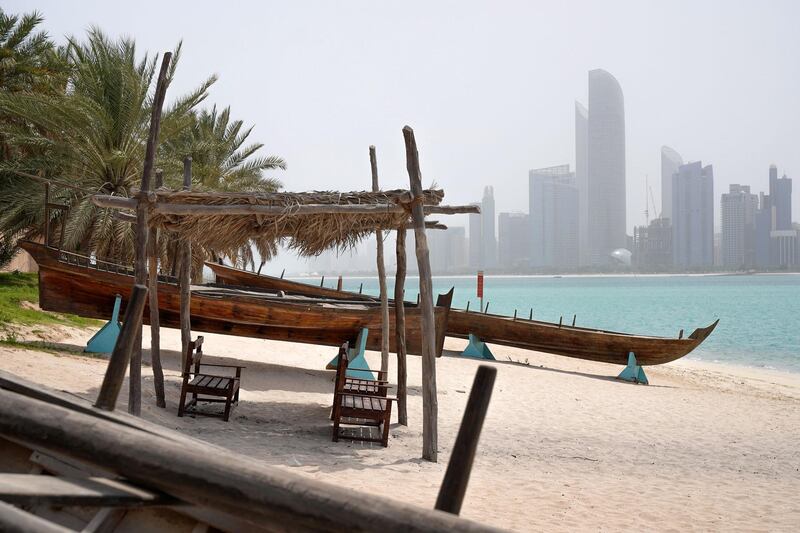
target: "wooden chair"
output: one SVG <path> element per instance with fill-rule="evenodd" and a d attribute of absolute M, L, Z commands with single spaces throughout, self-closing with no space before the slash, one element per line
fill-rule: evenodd
<path fill-rule="evenodd" d="M 340 436 L 353 440 L 371 442 L 378 442 L 387 448 L 388 442 L 392 403 L 397 400 L 386 396 L 386 385 L 376 383 L 364 384 L 359 382 L 372 380 L 356 380 L 345 376 L 348 362 L 348 346 L 346 342 L 340 349 L 338 358 L 337 373 L 332 414 L 333 426 L 332 440 L 337 443 Z M 340 425 L 367 427 L 378 427 L 381 432 L 381 438 L 366 437 L 355 435 L 340 435 Z M 374 387 L 374 391 L 379 391 L 383 394 L 368 394 L 360 389 L 367 386 Z"/>
<path fill-rule="evenodd" d="M 228 421 L 232 404 L 238 403 L 239 395 L 241 372 L 244 366 L 201 363 L 202 355 L 202 346 L 204 338 L 200 336 L 194 341 L 189 342 L 186 353 L 178 415 L 180 418 L 191 407 L 196 407 L 198 401 L 225 403 L 225 408 L 222 416 L 224 421 Z M 216 375 L 201 373 L 201 366 L 235 370 L 235 376 Z M 186 404 L 186 397 L 189 393 L 193 394 L 191 400 Z M 207 397 L 200 398 L 199 394 Z"/>

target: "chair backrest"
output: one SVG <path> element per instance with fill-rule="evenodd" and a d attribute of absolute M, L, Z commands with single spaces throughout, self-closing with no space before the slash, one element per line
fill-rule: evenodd
<path fill-rule="evenodd" d="M 198 373 L 203 353 L 202 350 L 202 345 L 204 340 L 204 336 L 198 336 L 195 341 L 190 341 L 187 346 L 187 352 L 185 355 L 185 365 L 184 372 L 187 374 L 191 373 L 191 368 L 194 363 L 194 373 Z"/>
<path fill-rule="evenodd" d="M 348 353 L 349 343 L 345 342 L 339 349 L 337 364 L 336 374 L 335 391 L 340 391 L 344 389 L 345 381 L 346 383 L 347 366 L 349 362 Z"/>

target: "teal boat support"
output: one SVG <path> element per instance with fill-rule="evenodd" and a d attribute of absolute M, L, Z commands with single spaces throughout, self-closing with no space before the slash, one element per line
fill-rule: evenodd
<path fill-rule="evenodd" d="M 467 347 L 462 351 L 461 356 L 489 360 L 497 360 L 488 346 L 478 337 L 473 334 L 469 334 Z"/>
<path fill-rule="evenodd" d="M 90 353 L 112 353 L 120 332 L 119 314 L 121 305 L 121 295 L 116 295 L 114 306 L 111 319 L 89 340 L 84 351 Z"/>
<path fill-rule="evenodd" d="M 640 383 L 646 385 L 650 384 L 645 374 L 642 366 L 638 365 L 634 352 L 629 352 L 627 365 L 617 377 L 619 379 L 635 383 Z"/>
<path fill-rule="evenodd" d="M 354 346 L 348 348 L 348 365 L 346 375 L 351 378 L 377 380 L 377 377 L 369 367 L 365 357 L 366 344 L 369 331 L 368 328 L 362 328 L 358 335 Z M 326 369 L 336 369 L 338 361 L 338 354 L 326 365 Z"/>

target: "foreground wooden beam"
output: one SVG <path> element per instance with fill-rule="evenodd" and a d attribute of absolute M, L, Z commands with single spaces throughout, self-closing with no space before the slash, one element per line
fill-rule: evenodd
<path fill-rule="evenodd" d="M 396 352 L 397 356 L 397 386 L 398 420 L 401 425 L 408 426 L 407 407 L 407 359 L 405 329 L 404 289 L 406 274 L 406 227 L 396 230 L 396 275 L 394 291 L 395 311 Z"/>
<path fill-rule="evenodd" d="M 389 346 L 389 318 L 388 299 L 386 279 L 386 272 L 384 259 L 383 230 L 375 231 L 377 251 L 377 267 L 379 282 L 379 289 L 381 309 L 381 372 L 388 372 Z M 369 151 L 372 179 L 372 192 L 379 192 L 378 174 L 376 154 L 375 146 L 370 146 Z"/>
<path fill-rule="evenodd" d="M 143 285 L 135 285 L 126 308 L 125 318 L 118 338 L 108 364 L 95 406 L 104 410 L 113 411 L 124 380 L 126 368 L 131 358 L 135 343 L 141 332 L 142 315 L 147 297 L 148 288 Z"/>
<path fill-rule="evenodd" d="M 490 400 L 497 371 L 494 367 L 480 365 L 476 374 L 456 440 L 440 490 L 435 507 L 437 509 L 459 515 L 466 491 L 478 442 Z"/>
<path fill-rule="evenodd" d="M 422 313 L 422 361 L 423 431 L 423 459 L 436 463 L 438 455 L 438 405 L 436 381 L 436 337 L 432 290 L 432 278 L 427 241 L 424 224 L 424 213 L 421 201 L 415 201 L 422 198 L 422 183 L 418 152 L 413 130 L 410 126 L 404 126 L 403 131 L 406 150 L 407 171 L 409 175 L 411 192 L 415 199 L 412 203 L 412 218 L 415 235 L 415 245 L 419 276 L 420 305 Z"/>
<path fill-rule="evenodd" d="M 284 531 L 379 531 L 383 533 L 442 531 L 464 532 L 497 531 L 492 528 L 432 509 L 425 509 L 365 493 L 342 491 L 339 487 L 273 467 L 255 463 L 234 452 L 220 453 L 220 448 L 161 429 L 164 435 L 150 432 L 129 424 L 103 421 L 94 416 L 0 389 L 0 433 L 28 446 L 40 448 L 103 468 L 110 469 L 130 483 L 151 491 L 157 490 L 188 503 L 220 511 L 257 525 L 269 525 L 271 529 Z"/>
<path fill-rule="evenodd" d="M 135 283 L 141 285 L 147 284 L 147 259 L 149 203 L 144 201 L 150 189 L 150 184 L 156 152 L 163 104 L 167 87 L 167 76 L 171 59 L 171 52 L 165 52 L 157 81 L 155 96 L 152 106 L 152 111 L 139 196 L 142 201 L 137 202 L 136 209 L 137 222 L 136 229 L 135 262 Z M 141 411 L 141 389 L 142 333 L 140 324 L 130 362 L 129 393 L 129 402 L 128 409 L 131 414 L 139 415 Z"/>

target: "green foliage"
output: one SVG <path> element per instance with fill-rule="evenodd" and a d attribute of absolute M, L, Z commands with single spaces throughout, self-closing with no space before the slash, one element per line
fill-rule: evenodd
<path fill-rule="evenodd" d="M 44 226 L 42 202 L 43 187 L 32 175 L 52 181 L 50 201 L 70 206 L 68 212 L 53 210 L 49 223 L 54 236 L 65 228 L 65 248 L 120 262 L 132 261 L 134 233 L 131 224 L 112 218 L 110 210 L 96 208 L 90 200 L 92 194 L 110 194 L 129 197 L 140 182 L 152 107 L 158 57 L 139 52 L 133 38 L 112 39 L 93 26 L 83 40 L 72 37 L 64 47 L 56 48 L 45 33 L 33 31 L 43 18 L 35 13 L 21 17 L 0 16 L 0 66 L 6 56 L 14 56 L 13 67 L 0 67 L 0 140 L 6 148 L 0 160 L 0 241 L 14 243 L 17 239 L 37 237 Z M 281 184 L 263 173 L 287 167 L 281 157 L 257 157 L 262 144 L 246 144 L 252 128 L 245 129 L 242 120 L 230 120 L 230 110 L 198 110 L 216 79 L 212 74 L 189 93 L 172 99 L 163 112 L 156 166 L 164 169 L 166 185 L 180 187 L 182 159 L 189 154 L 195 161 L 193 170 L 196 188 L 231 191 L 273 191 Z M 172 82 L 180 61 L 181 43 L 175 47 L 167 81 Z M 168 265 L 170 242 L 160 243 L 163 257 Z"/>
<path fill-rule="evenodd" d="M 0 273 L 0 328 L 5 324 L 33 325 L 38 324 L 52 325 L 56 324 L 81 327 L 97 326 L 100 322 L 96 320 L 83 318 L 78 316 L 50 313 L 24 306 L 23 302 L 38 303 L 38 280 L 36 274 L 11 273 Z"/>

